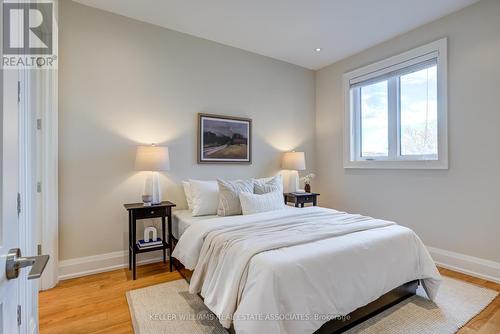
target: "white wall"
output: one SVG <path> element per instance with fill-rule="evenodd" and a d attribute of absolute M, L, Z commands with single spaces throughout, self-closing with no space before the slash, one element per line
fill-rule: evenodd
<path fill-rule="evenodd" d="M 98 258 L 103 264 L 109 256 L 122 257 L 128 240 L 127 218 L 123 203 L 140 201 L 145 174 L 133 171 L 136 144 L 156 142 L 170 147 L 171 170 L 163 175 L 164 197 L 182 206 L 186 206 L 180 184 L 181 179 L 192 178 L 211 179 L 222 177 L 229 179 L 269 175 L 278 172 L 282 150 L 298 149 L 306 151 L 308 170 L 314 170 L 314 121 L 315 85 L 314 72 L 293 65 L 84 6 L 68 1 L 62 1 L 60 7 L 60 49 L 59 108 L 60 152 L 60 260 L 112 253 L 107 257 Z M 196 160 L 197 112 L 224 114 L 253 118 L 253 164 L 232 166 L 224 165 L 197 165 Z M 79 265 L 78 261 L 63 261 L 62 266 Z M 86 262 L 97 260 L 91 256 Z"/>
<path fill-rule="evenodd" d="M 496 262 L 490 265 L 498 266 L 496 270 L 500 274 L 500 179 L 499 175 L 500 169 L 500 1 L 484 0 L 472 6 L 362 52 L 318 71 L 316 77 L 316 138 L 318 181 L 322 204 L 344 210 L 394 220 L 415 230 L 427 245 Z M 449 94 L 449 170 L 344 170 L 342 159 L 343 107 L 342 74 L 346 72 L 438 39 L 448 36 L 449 70 L 448 84 Z"/>

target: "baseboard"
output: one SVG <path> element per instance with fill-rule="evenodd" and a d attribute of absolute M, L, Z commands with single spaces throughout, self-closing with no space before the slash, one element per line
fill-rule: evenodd
<path fill-rule="evenodd" d="M 59 280 L 64 280 L 99 273 L 115 270 L 128 267 L 128 251 L 118 251 L 116 252 L 106 253 L 93 256 L 83 257 L 59 261 Z M 138 254 L 137 265 L 158 262 L 162 261 L 162 256 L 160 251 L 142 254 Z"/>
<path fill-rule="evenodd" d="M 500 263 L 475 257 L 463 254 L 427 246 L 430 253 L 436 264 L 441 267 L 493 282 L 500 283 Z"/>
<path fill-rule="evenodd" d="M 433 247 L 426 246 L 430 253 L 436 264 L 441 267 L 469 275 L 498 283 L 500 283 L 500 263 Z M 63 280 L 73 278 L 120 269 L 128 266 L 128 251 L 119 251 L 110 253 L 59 261 L 59 280 Z M 139 254 L 144 257 L 138 259 L 137 264 L 143 264 L 152 263 L 162 261 L 162 256 L 155 253 Z"/>

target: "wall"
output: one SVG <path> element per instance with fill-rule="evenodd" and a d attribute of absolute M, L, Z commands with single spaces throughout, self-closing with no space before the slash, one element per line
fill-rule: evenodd
<path fill-rule="evenodd" d="M 61 1 L 60 10 L 59 147 L 60 161 L 60 257 L 63 276 L 68 277 L 86 265 L 85 271 L 97 270 L 91 262 L 99 261 L 109 267 L 123 265 L 128 235 L 127 218 L 123 203 L 140 201 L 145 174 L 133 170 L 136 144 L 153 142 L 170 146 L 171 170 L 162 174 L 164 198 L 186 207 L 180 181 L 189 178 L 212 179 L 219 177 L 231 179 L 271 175 L 279 170 L 281 152 L 292 149 L 305 150 L 309 169 L 314 171 L 314 121 L 315 83 L 314 72 L 300 67 L 77 4 L 70 1 Z M 197 165 L 196 160 L 197 112 L 232 115 L 253 118 L 253 165 Z M 77 266 L 69 271 L 68 266 Z"/>
<path fill-rule="evenodd" d="M 470 260 L 490 267 L 490 275 L 496 275 L 500 279 L 500 217 L 498 213 L 500 181 L 499 129 L 500 121 L 499 99 L 500 75 L 500 1 L 484 0 L 476 4 L 322 69 L 316 74 L 316 138 L 318 182 L 323 205 L 393 220 L 414 229 L 428 246 L 438 248 L 433 255 L 442 259 L 448 256 L 461 261 Z M 344 110 L 343 106 L 342 75 L 346 72 L 438 39 L 448 37 L 449 165 L 449 170 L 356 170 L 343 168 L 342 155 Z"/>

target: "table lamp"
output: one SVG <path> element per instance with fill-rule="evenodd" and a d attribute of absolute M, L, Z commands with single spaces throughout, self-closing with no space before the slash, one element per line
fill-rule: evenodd
<path fill-rule="evenodd" d="M 143 201 L 145 205 L 150 205 L 147 200 L 149 198 L 152 205 L 161 203 L 162 199 L 161 189 L 158 171 L 166 171 L 170 169 L 169 152 L 168 147 L 164 146 L 157 146 L 153 144 L 149 146 L 138 146 L 136 152 L 135 169 L 139 171 L 149 171 L 151 172 L 146 179 L 144 188 Z"/>
<path fill-rule="evenodd" d="M 284 153 L 282 161 L 282 168 L 290 171 L 288 176 L 288 180 L 285 182 L 285 186 L 286 192 L 299 192 L 299 175 L 298 170 L 306 170 L 305 159 L 305 152 L 297 152 L 293 151 Z"/>

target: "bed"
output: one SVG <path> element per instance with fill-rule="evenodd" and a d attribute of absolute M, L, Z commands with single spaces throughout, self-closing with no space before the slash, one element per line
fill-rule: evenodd
<path fill-rule="evenodd" d="M 238 333 L 296 333 L 331 332 L 332 327 L 324 326 L 333 319 L 363 311 L 355 320 L 360 321 L 375 309 L 379 310 L 400 300 L 415 290 L 415 281 L 421 281 L 429 297 L 433 299 L 437 292 L 441 278 L 431 258 L 420 239 L 412 230 L 390 222 L 319 207 L 293 208 L 244 216 L 192 218 L 186 213 L 175 212 L 174 227 L 177 240 L 173 255 L 186 268 L 193 271 L 190 283 L 190 292 L 200 294 L 208 308 L 217 315 L 222 325 L 227 328 L 232 328 Z"/>

